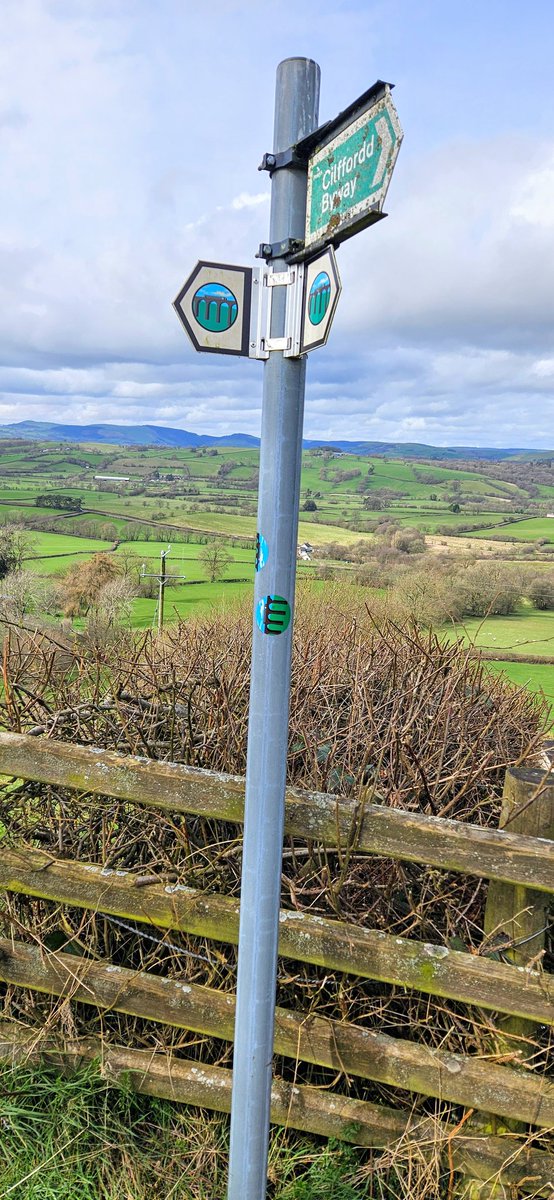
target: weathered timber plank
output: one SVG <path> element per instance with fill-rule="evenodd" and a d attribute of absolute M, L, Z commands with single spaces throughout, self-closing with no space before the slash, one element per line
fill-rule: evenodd
<path fill-rule="evenodd" d="M 395 1086 L 541 1126 L 554 1126 L 554 1085 L 542 1079 L 520 1074 L 485 1060 L 441 1052 L 355 1025 L 276 1008 L 274 1052 Z M 227 1040 L 233 1041 L 235 995 L 199 985 L 85 960 L 64 953 L 49 954 L 40 948 L 3 939 L 0 943 L 0 979 L 6 982 L 133 1015 Z"/>
<path fill-rule="evenodd" d="M 524 968 L 528 963 L 540 961 L 546 945 L 545 934 L 549 924 L 549 902 L 545 893 L 523 885 L 512 886 L 494 879 L 489 886 L 485 914 L 485 931 L 493 936 L 505 935 L 514 946 L 506 948 L 505 955 L 517 967 Z M 499 828 L 520 834 L 549 839 L 554 839 L 554 776 L 551 771 L 525 768 L 516 768 L 507 770 Z M 532 1057 L 535 1052 L 533 1041 L 537 1023 L 520 1017 L 509 1016 L 500 1023 L 506 1035 L 506 1049 L 518 1052 L 522 1058 Z"/>
<path fill-rule="evenodd" d="M 383 933 L 294 911 L 280 911 L 279 953 L 283 956 L 372 979 L 412 987 L 426 993 L 459 1000 L 501 1012 L 554 1024 L 554 976 L 513 967 L 484 958 Z M 133 874 L 65 860 L 53 860 L 46 852 L 28 849 L 12 850 L 0 847 L 0 887 L 9 891 L 61 902 L 168 929 L 180 930 L 214 940 L 238 944 L 239 902 L 221 895 L 211 895 L 176 884 L 135 887 Z"/>
<path fill-rule="evenodd" d="M 549 899 L 544 892 L 535 891 L 520 885 L 514 886 L 493 879 L 489 884 L 484 923 L 486 932 L 496 938 L 503 935 L 516 943 L 523 938 L 523 945 L 504 951 L 515 968 L 523 969 L 529 963 L 540 961 L 540 953 L 545 947 L 545 928 L 548 923 L 547 907 Z M 500 828 L 509 827 L 511 832 L 550 839 L 554 838 L 554 784 L 547 761 L 542 769 L 528 768 L 511 768 L 506 772 Z M 537 1049 L 535 1039 L 538 1022 L 524 1019 L 519 1016 L 498 1014 L 495 1030 L 489 1035 L 489 1043 L 499 1053 L 504 1053 L 515 1062 L 533 1061 Z M 461 1200 L 500 1200 L 504 1190 L 497 1182 L 490 1185 L 467 1177 L 453 1193 Z M 507 1123 L 512 1131 L 524 1130 L 524 1125 L 510 1119 Z M 467 1129 L 470 1133 L 471 1120 Z"/>
<path fill-rule="evenodd" d="M 456 1169 L 466 1168 L 468 1160 L 479 1166 L 482 1179 L 499 1174 L 504 1182 L 516 1188 L 521 1181 L 532 1179 L 534 1195 L 551 1194 L 552 1159 L 549 1155 L 510 1137 L 465 1136 L 452 1126 L 423 1117 L 411 1116 L 385 1106 L 351 1099 L 311 1087 L 273 1080 L 271 1097 L 271 1118 L 274 1123 L 368 1147 L 394 1149 L 397 1142 L 401 1143 L 403 1155 L 408 1158 L 411 1145 L 418 1156 L 427 1150 L 431 1158 L 449 1148 Z M 98 1060 L 103 1076 L 115 1085 L 122 1076 L 139 1092 L 220 1112 L 231 1112 L 232 1071 L 166 1055 L 134 1050 L 92 1039 L 85 1039 L 63 1045 L 50 1035 L 6 1021 L 0 1023 L 0 1059 L 12 1063 L 46 1061 L 64 1070 L 74 1070 L 82 1061 Z"/>
<path fill-rule="evenodd" d="M 554 842 L 388 808 L 373 804 L 361 804 L 323 793 L 311 793 L 289 788 L 286 794 L 285 830 L 289 836 L 314 839 L 332 847 L 339 842 L 362 851 L 402 860 L 413 861 L 533 888 L 554 894 Z M 241 823 L 243 815 L 244 779 L 208 772 L 180 764 L 160 763 L 103 750 L 10 733 L 0 733 L 0 773 L 70 788 L 79 792 L 110 796 L 166 811 L 191 813 Z"/>

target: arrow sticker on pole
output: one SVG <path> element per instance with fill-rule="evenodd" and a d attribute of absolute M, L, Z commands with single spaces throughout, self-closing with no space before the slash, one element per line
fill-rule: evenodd
<path fill-rule="evenodd" d="M 264 536 L 257 532 L 256 539 L 255 571 L 259 571 L 264 567 L 267 561 L 269 554 L 268 546 Z"/>
<path fill-rule="evenodd" d="M 277 595 L 269 595 L 260 599 L 256 608 L 256 622 L 262 633 L 273 635 L 281 634 L 287 629 L 291 618 L 291 611 L 289 603 L 284 597 Z"/>

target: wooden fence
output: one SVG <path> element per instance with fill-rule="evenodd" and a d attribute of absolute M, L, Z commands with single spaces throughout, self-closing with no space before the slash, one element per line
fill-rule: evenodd
<path fill-rule="evenodd" d="M 489 879 L 486 925 L 520 943 L 505 962 L 294 911 L 281 911 L 279 952 L 284 957 L 450 999 L 496 1013 L 497 1027 L 513 1051 L 513 1038 L 554 1022 L 554 977 L 540 969 L 547 907 L 554 892 L 554 777 L 544 770 L 524 768 L 508 771 L 501 824 L 511 828 L 495 830 L 289 788 L 286 798 L 286 830 L 289 835 L 436 867 Z M 471 1178 L 471 1196 L 496 1196 L 499 1179 L 517 1195 L 554 1195 L 552 1156 L 532 1146 L 532 1131 L 554 1130 L 554 1084 L 529 1070 L 500 1064 L 491 1056 L 454 1054 L 343 1021 L 276 1008 L 275 1051 L 279 1054 L 490 1114 L 511 1131 L 488 1137 L 464 1123 L 455 1129 L 423 1117 L 314 1088 L 274 1081 L 271 1116 L 275 1122 L 379 1148 L 397 1145 L 434 1149 L 440 1134 L 451 1166 Z M 25 735 L 4 733 L 0 735 L 0 774 L 128 801 L 172 813 L 192 813 L 241 823 L 245 780 L 171 763 L 160 763 Z M 4 890 L 233 944 L 239 939 L 237 901 L 177 884 L 137 886 L 137 875 L 54 857 L 46 850 L 0 847 L 0 885 Z M 10 938 L 0 939 L 0 981 L 232 1041 L 235 999 L 229 992 L 80 958 Z M 53 1036 L 0 1021 L 0 1058 L 46 1056 L 61 1064 L 98 1057 L 110 1078 L 130 1073 L 138 1090 L 221 1111 L 230 1110 L 231 1071 L 181 1059 L 82 1039 L 61 1045 Z M 521 1122 L 531 1137 L 514 1132 L 514 1122 Z"/>

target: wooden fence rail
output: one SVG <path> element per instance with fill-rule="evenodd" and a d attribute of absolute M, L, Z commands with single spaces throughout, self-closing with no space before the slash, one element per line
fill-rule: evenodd
<path fill-rule="evenodd" d="M 407 1117 L 405 1112 L 365 1101 L 353 1100 L 310 1087 L 273 1081 L 271 1116 L 275 1123 L 394 1152 L 399 1147 L 417 1143 L 422 1153 L 435 1151 L 441 1140 L 450 1147 L 454 1168 L 485 1180 L 501 1173 L 506 1184 L 517 1187 L 524 1179 L 535 1195 L 552 1195 L 552 1159 L 547 1153 L 535 1150 L 515 1139 L 479 1135 L 465 1136 L 446 1123 L 419 1117 Z M 226 1068 L 201 1068 L 197 1062 L 114 1046 L 88 1039 L 60 1046 L 51 1035 L 41 1035 L 4 1021 L 0 1026 L 0 1057 L 14 1061 L 44 1059 L 66 1068 L 82 1061 L 98 1059 L 106 1077 L 115 1081 L 123 1075 L 132 1081 L 137 1091 L 223 1112 L 230 1112 L 232 1072 Z M 507 1140 L 513 1152 L 506 1163 Z"/>
<path fill-rule="evenodd" d="M 300 912 L 280 911 L 279 955 L 373 980 L 414 988 L 422 992 L 456 1000 L 546 1024 L 554 1024 L 554 977 L 537 969 L 514 970 L 513 966 L 487 958 L 377 931 Z M 169 930 L 177 930 L 224 943 L 238 944 L 239 907 L 236 900 L 175 884 L 164 885 L 150 881 L 145 887 L 140 875 L 67 860 L 57 860 L 43 850 L 3 849 L 0 854 L 0 887 L 11 892 L 56 901 Z"/>
<path fill-rule="evenodd" d="M 483 1181 L 499 1178 L 518 1193 L 521 1185 L 535 1196 L 552 1197 L 552 1159 L 550 1154 L 530 1147 L 526 1141 L 508 1135 L 496 1137 L 477 1132 L 470 1135 L 448 1123 L 420 1116 L 412 1116 L 384 1105 L 349 1098 L 312 1087 L 273 1080 L 271 1099 L 271 1120 L 277 1124 L 377 1149 L 386 1149 L 391 1154 L 408 1156 L 415 1145 L 421 1158 L 444 1153 L 453 1169 Z M 59 1042 L 53 1036 L 6 1021 L 0 1023 L 0 1059 L 11 1062 L 45 1061 L 69 1071 L 83 1062 L 98 1060 L 104 1077 L 114 1082 L 123 1077 L 127 1086 L 131 1083 L 136 1091 L 220 1112 L 230 1113 L 232 1073 L 229 1069 L 203 1066 L 197 1062 L 149 1051 L 132 1050 L 92 1039 Z"/>
<path fill-rule="evenodd" d="M 486 939 L 480 954 L 462 952 L 296 911 L 281 911 L 279 953 L 284 957 L 458 1001 L 500 1014 L 499 1029 L 514 1021 L 554 1025 L 554 978 L 540 969 L 532 939 L 544 935 L 544 913 L 548 895 L 554 894 L 554 842 L 550 838 L 554 793 L 553 777 L 533 768 L 514 772 L 518 832 L 493 829 L 387 808 L 364 798 L 358 801 L 288 788 L 286 798 L 286 831 L 292 837 L 471 874 L 492 880 L 492 908 L 502 898 L 503 924 L 518 942 L 520 908 L 524 905 L 524 927 L 532 929 L 531 948 L 522 947 L 513 963 L 486 958 Z M 356 1024 L 277 1007 L 275 1018 L 275 1053 L 464 1107 L 541 1130 L 554 1129 L 554 1084 L 532 1072 L 497 1063 L 494 1047 L 482 1056 L 454 1054 Z M 171 763 L 162 763 L 27 735 L 0 733 L 0 774 L 74 790 L 79 796 L 111 797 L 171 813 L 189 813 L 240 824 L 243 816 L 244 780 Z M 238 943 L 239 904 L 229 896 L 206 894 L 183 885 L 57 857 L 49 851 L 0 845 L 0 887 L 7 891 L 230 944 Z M 233 1042 L 235 998 L 231 992 L 108 964 L 4 937 L 0 942 L 0 981 L 75 1001 Z M 436 1145 L 437 1128 L 448 1144 L 449 1161 L 477 1181 L 498 1175 L 509 1187 L 525 1186 L 533 1196 L 553 1193 L 552 1160 L 516 1136 L 486 1138 L 423 1118 L 411 1120 L 398 1111 L 310 1088 L 274 1082 L 272 1118 L 305 1130 L 343 1137 L 377 1147 L 416 1138 Z M 232 1073 L 222 1069 L 84 1039 L 61 1047 L 50 1038 L 5 1022 L 0 1025 L 0 1057 L 17 1059 L 35 1038 L 32 1052 L 66 1064 L 99 1055 L 111 1077 L 130 1071 L 137 1089 L 228 1112 Z M 523 818 L 528 809 L 534 811 L 534 825 Z"/>
<path fill-rule="evenodd" d="M 376 804 L 346 800 L 333 795 L 287 788 L 285 830 L 289 836 L 320 841 L 329 847 L 355 844 L 356 850 L 434 866 L 539 890 L 554 894 L 554 842 L 420 814 L 386 808 Z M 245 779 L 176 764 L 121 755 L 114 752 L 11 733 L 0 733 L 0 773 L 72 789 L 80 793 L 109 796 L 160 810 L 194 814 L 241 823 L 243 818 Z M 540 786 L 543 772 L 529 770 L 529 778 Z"/>
<path fill-rule="evenodd" d="M 353 1024 L 276 1007 L 274 1052 L 291 1058 L 517 1120 L 547 1128 L 554 1127 L 554 1084 L 530 1074 L 523 1074 L 481 1058 L 446 1053 Z M 60 952 L 46 953 L 42 948 L 0 938 L 0 978 L 4 982 L 139 1017 L 232 1042 L 234 1033 L 235 996 L 231 993 L 175 979 L 104 964 Z"/>

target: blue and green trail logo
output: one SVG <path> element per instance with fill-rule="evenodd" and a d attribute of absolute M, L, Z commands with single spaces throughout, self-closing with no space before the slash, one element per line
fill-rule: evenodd
<path fill-rule="evenodd" d="M 256 608 L 256 621 L 258 626 L 263 633 L 273 635 L 280 634 L 286 630 L 290 622 L 291 616 L 290 605 L 286 599 L 278 595 L 269 595 L 260 599 Z"/>
<path fill-rule="evenodd" d="M 266 564 L 269 554 L 268 546 L 266 541 L 262 534 L 257 533 L 256 538 L 256 546 L 255 567 L 256 571 L 261 570 Z"/>
<path fill-rule="evenodd" d="M 219 283 L 206 283 L 197 290 L 192 299 L 192 311 L 197 322 L 206 330 L 212 332 L 223 332 L 231 328 L 236 320 L 238 313 L 238 302 L 232 291 L 224 285 Z"/>
<path fill-rule="evenodd" d="M 331 299 L 331 282 L 329 276 L 326 271 L 321 271 L 314 280 L 310 289 L 308 300 L 308 314 L 311 325 L 319 325 L 325 316 Z"/>

